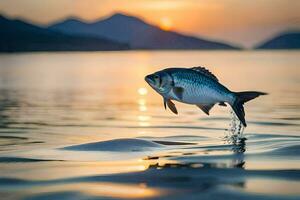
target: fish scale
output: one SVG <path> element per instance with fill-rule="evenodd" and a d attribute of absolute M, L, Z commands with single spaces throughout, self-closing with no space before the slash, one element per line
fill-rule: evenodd
<path fill-rule="evenodd" d="M 173 78 L 175 87 L 180 87 L 184 88 L 183 99 L 180 99 L 172 93 L 169 95 L 172 99 L 180 101 L 184 103 L 197 104 L 209 104 L 216 103 L 222 101 L 230 101 L 234 98 L 232 93 L 226 88 L 214 80 L 213 80 L 206 76 L 192 70 L 180 72 L 171 72 L 170 74 Z"/>

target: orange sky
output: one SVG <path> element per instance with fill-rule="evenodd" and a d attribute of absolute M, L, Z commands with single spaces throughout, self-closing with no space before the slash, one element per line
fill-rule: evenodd
<path fill-rule="evenodd" d="M 193 35 L 225 41 L 248 47 L 252 46 L 273 35 L 281 31 L 289 29 L 300 29 L 300 0 L 0 0 L 0 13 L 15 17 L 21 17 L 28 19 L 37 23 L 46 24 L 68 16 L 76 16 L 86 20 L 91 21 L 111 14 L 117 12 L 123 12 L 141 17 L 150 23 L 156 24 L 167 30 L 174 30 Z"/>

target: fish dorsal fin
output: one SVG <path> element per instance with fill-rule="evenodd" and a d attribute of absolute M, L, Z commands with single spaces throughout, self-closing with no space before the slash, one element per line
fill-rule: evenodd
<path fill-rule="evenodd" d="M 203 67 L 199 66 L 197 67 L 192 67 L 191 69 L 201 73 L 202 74 L 208 77 L 213 79 L 214 80 L 218 82 L 219 81 L 218 78 L 207 69 Z"/>
<path fill-rule="evenodd" d="M 209 115 L 209 112 L 214 105 L 215 104 L 199 104 L 195 106 L 199 107 L 204 113 L 207 113 L 205 114 Z"/>

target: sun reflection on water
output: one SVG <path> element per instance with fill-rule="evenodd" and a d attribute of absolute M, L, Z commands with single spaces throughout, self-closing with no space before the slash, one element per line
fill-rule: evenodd
<path fill-rule="evenodd" d="M 147 127 L 150 126 L 150 123 L 148 122 L 139 121 L 139 126 L 143 127 Z"/>
<path fill-rule="evenodd" d="M 143 96 L 143 95 L 147 95 L 148 91 L 146 88 L 142 87 L 138 89 L 138 93 Z"/>
<path fill-rule="evenodd" d="M 142 98 L 140 98 L 139 100 L 138 98 L 139 111 L 143 112 L 147 111 L 146 100 Z"/>
<path fill-rule="evenodd" d="M 42 186 L 35 187 L 36 191 L 44 193 L 75 190 L 87 195 L 97 197 L 109 197 L 118 198 L 133 199 L 152 198 L 163 194 L 164 192 L 159 189 L 149 188 L 145 183 L 133 184 L 128 184 L 104 183 L 79 183 L 65 184 L 63 188 L 59 185 L 49 186 L 47 188 Z"/>
<path fill-rule="evenodd" d="M 139 95 L 139 98 L 137 102 L 138 106 L 140 112 L 142 112 L 144 113 L 139 115 L 138 114 L 137 119 L 139 126 L 145 127 L 150 126 L 150 124 L 149 122 L 151 118 L 150 116 L 146 115 L 147 108 L 145 96 L 148 94 L 148 90 L 145 88 L 142 87 L 137 90 L 137 91 Z"/>

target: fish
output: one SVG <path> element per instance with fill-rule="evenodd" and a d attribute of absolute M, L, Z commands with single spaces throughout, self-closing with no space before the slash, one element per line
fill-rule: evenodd
<path fill-rule="evenodd" d="M 262 95 L 268 95 L 265 92 L 253 91 L 233 92 L 219 82 L 218 78 L 214 74 L 204 67 L 198 66 L 200 67 L 184 68 L 167 68 L 145 76 L 145 81 L 159 94 L 163 97 L 163 104 L 165 109 L 169 108 L 173 113 L 178 114 L 177 108 L 176 107 L 172 100 L 188 104 L 195 105 L 202 110 L 205 114 L 209 115 L 211 110 L 214 105 L 226 106 L 229 104 L 244 127 L 248 126 L 245 119 L 244 103 L 245 103 Z"/>

